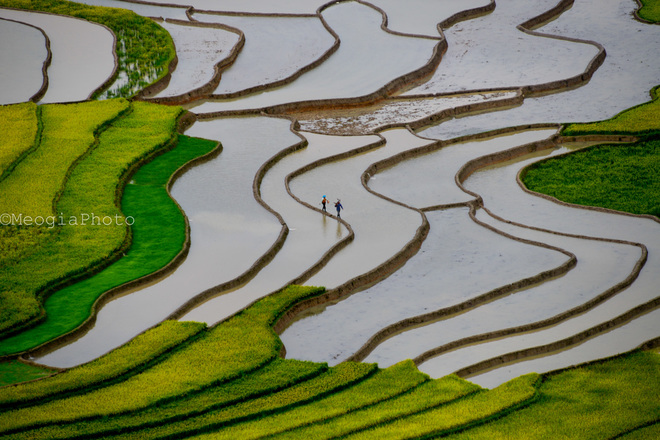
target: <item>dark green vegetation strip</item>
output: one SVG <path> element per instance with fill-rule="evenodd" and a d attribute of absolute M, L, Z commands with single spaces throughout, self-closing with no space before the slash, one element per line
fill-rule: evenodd
<path fill-rule="evenodd" d="M 169 63 L 175 58 L 175 49 L 169 33 L 152 20 L 141 16 L 129 10 L 86 5 L 63 0 L 0 0 L 0 6 L 5 7 L 47 12 L 81 18 L 107 26 L 117 36 L 117 56 L 119 64 L 118 69 L 119 76 L 128 79 L 118 87 L 109 90 L 103 95 L 107 98 L 118 97 L 131 97 L 139 90 L 165 76 L 168 72 Z"/>
<path fill-rule="evenodd" d="M 0 362 L 0 387 L 13 384 L 20 382 L 23 382 L 47 376 L 53 373 L 51 369 L 25 364 L 16 360 L 10 361 Z M 0 394 L 4 395 L 6 388 Z"/>
<path fill-rule="evenodd" d="M 569 136 L 576 136 L 596 134 L 612 134 L 635 135 L 640 137 L 640 141 L 634 144 L 616 145 L 599 145 L 559 157 L 551 158 L 536 163 L 525 169 L 521 177 L 525 185 L 531 190 L 552 196 L 565 202 L 588 206 L 594 206 L 618 210 L 635 214 L 647 214 L 660 216 L 660 100 L 658 96 L 659 86 L 652 90 L 653 100 L 622 112 L 609 120 L 593 123 L 567 125 L 561 134 Z"/>
<path fill-rule="evenodd" d="M 3 271 L 2 283 L 13 282 L 10 292 L 26 292 L 34 296 L 56 281 L 107 264 L 112 258 L 125 250 L 130 243 L 127 222 L 116 205 L 124 180 L 132 166 L 160 149 L 169 148 L 175 144 L 176 119 L 182 109 L 135 102 L 131 106 L 131 112 L 116 120 L 98 136 L 98 144 L 78 159 L 69 174 L 56 206 L 56 223 L 65 222 L 63 226 L 52 227 L 42 226 L 42 232 L 49 242 L 41 247 L 31 246 L 32 253 L 22 252 L 21 257 Z M 170 176 L 163 174 L 160 189 L 147 185 L 141 195 L 159 193 L 169 216 L 155 214 L 144 208 L 136 214 L 134 227 L 151 232 L 153 241 L 154 227 L 161 226 L 171 239 L 178 234 L 179 240 L 169 244 L 157 258 L 145 257 L 142 243 L 138 242 L 137 249 L 142 251 L 141 260 L 153 258 L 156 264 L 144 266 L 132 259 L 112 271 L 102 271 L 95 276 L 56 291 L 45 300 L 46 319 L 40 324 L 0 342 L 0 354 L 9 354 L 27 350 L 76 328 L 90 316 L 94 302 L 106 290 L 140 276 L 144 270 L 155 270 L 163 266 L 178 252 L 185 237 L 184 220 L 177 206 L 167 197 L 165 185 Z M 216 145 L 212 142 L 192 143 L 197 146 L 202 145 L 201 151 L 194 148 L 193 156 L 206 153 Z M 84 114 L 88 106 L 114 105 L 115 100 L 94 103 L 78 104 L 79 113 Z M 104 220 L 93 224 L 91 218 L 83 226 L 83 216 L 92 214 Z M 48 124 L 46 119 L 43 142 L 48 143 Z M 75 130 L 69 125 L 68 138 L 75 137 Z M 104 219 L 113 219 L 107 225 Z M 27 165 L 28 158 L 20 165 Z M 73 217 L 77 224 L 70 224 Z"/>
<path fill-rule="evenodd" d="M 318 376 L 308 381 L 287 388 L 279 392 L 273 393 L 254 399 L 247 400 L 225 408 L 208 412 L 202 415 L 151 428 L 145 431 L 130 433 L 113 437 L 120 440 L 141 439 L 183 438 L 208 432 L 212 437 L 223 436 L 226 432 L 235 433 L 234 426 L 246 426 L 243 422 L 252 422 L 273 416 L 290 408 L 308 404 L 326 396 L 331 395 L 347 388 L 361 384 L 372 377 L 377 369 L 374 364 L 344 363 L 330 369 Z M 231 439 L 242 438 L 230 434 Z M 248 428 L 252 424 L 247 423 Z M 242 431 L 239 427 L 238 432 Z"/>
<path fill-rule="evenodd" d="M 660 438 L 660 419 L 651 424 L 634 429 L 631 431 L 622 435 L 613 437 L 613 439 L 634 440 L 641 440 L 656 439 Z"/>
<path fill-rule="evenodd" d="M 466 428 L 478 423 L 482 423 L 496 417 L 503 416 L 513 411 L 521 405 L 534 399 L 537 391 L 538 374 L 529 374 L 512 380 L 492 390 L 474 393 L 464 399 L 457 400 L 448 404 L 412 415 L 399 418 L 393 421 L 368 430 L 344 437 L 352 439 L 390 438 L 405 439 L 430 438 L 443 434 L 447 434 L 462 428 Z"/>

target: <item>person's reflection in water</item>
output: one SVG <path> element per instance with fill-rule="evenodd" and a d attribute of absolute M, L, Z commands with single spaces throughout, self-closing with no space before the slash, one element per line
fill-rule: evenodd
<path fill-rule="evenodd" d="M 323 236 L 326 237 L 327 237 L 328 233 L 328 230 L 327 225 L 328 227 L 327 221 L 327 217 L 328 216 L 324 215 L 322 217 L 322 226 Z"/>

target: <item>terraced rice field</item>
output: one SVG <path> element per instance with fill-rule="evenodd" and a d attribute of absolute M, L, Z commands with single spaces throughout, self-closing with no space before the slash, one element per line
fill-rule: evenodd
<path fill-rule="evenodd" d="M 285 0 L 159 2 L 141 3 L 107 0 L 52 4 L 0 2 L 0 125 L 4 134 L 0 144 L 0 357 L 0 439 L 144 438 L 654 438 L 658 430 L 660 224 L 658 169 L 660 30 L 653 17 L 654 1 L 589 0 L 396 2 L 391 0 L 324 2 Z M 597 161 L 588 174 L 556 170 L 570 160 Z M 591 199 L 576 198 L 561 190 L 590 188 Z M 537 176 L 546 195 L 533 191 Z"/>

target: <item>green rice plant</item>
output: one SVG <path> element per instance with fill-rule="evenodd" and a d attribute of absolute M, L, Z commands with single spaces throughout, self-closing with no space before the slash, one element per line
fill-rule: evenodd
<path fill-rule="evenodd" d="M 41 110 L 43 130 L 40 146 L 14 168 L 13 172 L 0 182 L 0 205 L 6 213 L 27 217 L 48 217 L 54 214 L 54 202 L 63 188 L 73 164 L 92 146 L 99 131 L 129 107 L 128 101 L 121 99 L 112 101 L 59 105 L 44 105 Z M 28 136 L 32 133 L 29 129 Z"/>
<path fill-rule="evenodd" d="M 133 103 L 129 114 L 116 121 L 100 135 L 98 146 L 75 163 L 57 204 L 57 227 L 48 231 L 50 240 L 42 242 L 34 252 L 26 254 L 5 269 L 0 283 L 10 292 L 31 292 L 34 296 L 54 288 L 59 282 L 108 265 L 112 258 L 125 250 L 129 243 L 128 223 L 117 207 L 125 176 L 132 166 L 157 151 L 173 144 L 176 119 L 182 109 L 143 103 Z M 29 349 L 76 328 L 90 316 L 94 302 L 110 286 L 106 283 L 103 290 L 89 289 L 88 284 L 68 286 L 47 297 L 44 307 L 49 315 L 42 324 L 0 341 L 0 354 L 11 354 Z M 183 233 L 181 216 L 178 212 L 179 224 L 174 226 Z M 90 109 L 113 100 L 93 103 Z"/>
<path fill-rule="evenodd" d="M 108 436 L 149 429 L 162 425 L 176 422 L 277 392 L 302 382 L 310 380 L 327 370 L 326 364 L 292 360 L 276 359 L 264 367 L 230 382 L 204 389 L 198 393 L 193 393 L 164 404 L 116 417 L 91 420 L 73 424 L 53 425 L 30 431 L 29 436 L 34 440 L 39 439 L 69 438 L 75 436 Z M 24 432 L 20 435 L 28 435 Z"/>
<path fill-rule="evenodd" d="M 647 214 L 660 216 L 660 140 L 649 140 L 627 145 L 599 145 L 558 157 L 550 158 L 531 165 L 524 170 L 521 176 L 523 182 L 530 190 L 549 195 L 566 202 L 582 205 L 602 207 L 637 214 Z"/>
<path fill-rule="evenodd" d="M 137 369 L 164 355 L 206 328 L 205 324 L 190 322 L 165 321 L 159 325 L 143 333 L 124 345 L 93 361 L 75 368 L 69 369 L 39 381 L 16 385 L 0 389 L 0 408 L 15 407 L 19 404 L 25 404 L 29 402 L 35 404 L 43 404 L 46 398 L 73 392 L 77 390 L 81 392 L 88 391 L 90 387 L 97 387 Z"/>
<path fill-rule="evenodd" d="M 569 136 L 577 136 L 593 134 L 616 134 L 646 136 L 656 135 L 660 133 L 660 101 L 659 97 L 660 85 L 651 90 L 652 101 L 647 102 L 623 111 L 616 115 L 612 118 L 607 120 L 589 123 L 579 123 L 567 124 L 562 130 L 562 135 Z"/>
<path fill-rule="evenodd" d="M 113 86 L 100 96 L 104 98 L 123 97 L 130 98 L 147 85 L 155 82 L 162 78 L 168 73 L 169 65 L 176 55 L 173 42 L 168 32 L 152 20 L 125 9 L 103 7 L 87 5 L 64 0 L 0 0 L 0 6 L 47 12 L 81 18 L 107 26 L 117 36 L 116 52 L 118 63 L 117 78 Z"/>
<path fill-rule="evenodd" d="M 642 136 L 641 140 L 635 144 L 617 145 L 599 145 L 558 157 L 549 158 L 531 165 L 523 170 L 521 177 L 524 184 L 531 190 L 552 196 L 565 202 L 588 206 L 595 206 L 637 214 L 660 215 L 660 141 L 656 138 L 660 131 L 660 85 L 651 91 L 653 100 L 624 111 L 608 120 L 591 123 L 569 124 L 562 131 L 562 135 L 575 136 L 594 134 L 620 134 Z"/>
<path fill-rule="evenodd" d="M 182 136 L 176 148 L 160 156 L 140 169 L 133 178 L 132 183 L 124 188 L 122 200 L 122 212 L 134 222 L 131 227 L 132 243 L 121 259 L 97 274 L 55 293 L 48 298 L 44 306 L 49 315 L 59 315 L 71 320 L 75 317 L 76 321 L 69 328 L 89 316 L 89 311 L 96 299 L 108 290 L 153 273 L 164 267 L 181 252 L 186 238 L 185 229 L 185 220 L 177 204 L 171 199 L 167 190 L 168 181 L 172 173 L 189 161 L 207 154 L 216 148 L 216 143 Z M 160 168 L 158 173 L 151 172 L 150 183 L 141 183 L 143 171 L 152 170 L 152 165 Z M 44 341 L 57 335 L 52 332 L 45 332 L 37 341 Z M 35 343 L 30 342 L 26 345 L 13 349 L 20 350 Z"/>
<path fill-rule="evenodd" d="M 0 329 L 7 331 L 14 329 L 25 323 L 29 323 L 37 317 L 42 310 L 40 304 L 33 295 L 33 292 L 29 292 L 18 290 L 7 290 L 0 291 Z"/>
<path fill-rule="evenodd" d="M 41 312 L 41 306 L 35 295 L 37 290 L 33 285 L 43 283 L 44 279 L 37 276 L 36 271 L 52 269 L 41 260 L 45 250 L 54 242 L 60 231 L 54 211 L 54 200 L 58 198 L 74 164 L 93 146 L 97 135 L 112 120 L 128 109 L 128 103 L 125 99 L 104 102 L 62 105 L 50 105 L 38 107 L 38 113 L 41 117 L 42 132 L 39 145 L 14 166 L 10 168 L 11 172 L 0 183 L 0 202 L 5 215 L 11 215 L 13 224 L 0 226 L 0 266 L 2 270 L 0 280 L 0 334 L 38 317 Z M 17 132 L 24 128 L 28 130 L 27 138 L 33 137 L 30 126 L 18 125 L 11 132 Z M 24 269 L 20 268 L 23 262 L 29 260 L 35 263 Z"/>
<path fill-rule="evenodd" d="M 346 435 L 413 414 L 462 398 L 479 390 L 478 386 L 461 379 L 454 375 L 450 375 L 440 379 L 426 381 L 406 392 L 399 395 L 354 411 L 316 423 L 288 431 L 271 437 L 275 439 L 289 439 L 312 438 L 316 440 L 328 439 Z M 397 382 L 397 377 L 392 380 Z"/>
<path fill-rule="evenodd" d="M 283 344 L 270 326 L 273 321 L 285 309 L 262 307 L 259 300 L 255 305 L 241 312 L 204 333 L 192 343 L 182 348 L 156 365 L 120 383 L 93 391 L 83 395 L 56 400 L 37 406 L 10 411 L 0 414 L 0 426 L 4 430 L 26 429 L 57 423 L 70 422 L 131 412 L 166 402 L 203 389 L 230 381 L 261 367 L 276 358 Z M 288 287 L 264 302 L 284 307 L 296 298 L 304 298 L 322 292 L 322 288 L 306 287 Z"/>
<path fill-rule="evenodd" d="M 642 5 L 637 14 L 643 19 L 648 21 L 652 23 L 656 23 L 660 22 L 660 1 L 656 0 L 638 0 Z"/>
<path fill-rule="evenodd" d="M 53 374 L 54 370 L 47 368 L 24 363 L 17 360 L 0 362 L 0 387 L 19 382 L 29 381 Z"/>
<path fill-rule="evenodd" d="M 157 426 L 146 430 L 113 437 L 118 440 L 139 439 L 176 438 L 184 438 L 193 435 L 200 438 L 223 438 L 228 433 L 234 433 L 229 438 L 236 439 L 235 433 L 250 432 L 249 427 L 263 418 L 291 408 L 305 405 L 319 399 L 360 383 L 369 378 L 378 370 L 375 364 L 369 364 L 348 362 L 337 365 L 324 373 L 308 381 L 297 384 L 281 391 L 250 400 L 173 423 Z M 235 425 L 240 428 L 235 430 Z M 201 434 L 207 432 L 211 434 Z"/>
<path fill-rule="evenodd" d="M 660 354 L 638 351 L 614 358 L 546 375 L 539 389 L 539 398 L 530 405 L 508 414 L 507 416 L 457 435 L 459 439 L 479 439 L 498 440 L 519 438 L 522 433 L 526 439 L 598 439 L 611 438 L 660 419 L 660 407 L 658 403 L 658 390 L 660 386 Z"/>
<path fill-rule="evenodd" d="M 259 420 L 237 425 L 225 429 L 208 436 L 216 439 L 233 439 L 237 438 L 246 439 L 259 438 L 272 435 L 303 426 L 327 420 L 367 406 L 388 400 L 414 389 L 420 384 L 428 381 L 428 376 L 420 372 L 411 361 L 404 361 L 384 370 L 380 370 L 368 379 L 361 382 L 349 388 L 333 393 L 302 406 L 296 407 L 288 411 L 261 418 Z M 316 438 L 303 436 L 302 438 Z"/>
<path fill-rule="evenodd" d="M 36 147 L 40 128 L 37 116 L 37 105 L 31 102 L 19 104 L 0 106 L 0 133 L 4 133 L 0 143 L 0 181 L 6 177 L 20 159 L 24 157 L 32 148 Z"/>
<path fill-rule="evenodd" d="M 536 396 L 539 378 L 537 374 L 532 373 L 512 380 L 492 390 L 474 393 L 467 397 L 420 413 L 398 419 L 361 432 L 343 437 L 349 439 L 363 439 L 384 438 L 391 439 L 434 438 L 472 425 L 486 422 L 533 400 Z M 519 430 L 518 436 L 524 432 Z"/>

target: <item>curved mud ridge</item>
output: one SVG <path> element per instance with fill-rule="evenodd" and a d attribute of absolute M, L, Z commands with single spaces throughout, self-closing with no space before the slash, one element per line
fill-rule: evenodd
<path fill-rule="evenodd" d="M 261 84 L 241 90 L 235 93 L 219 94 L 211 93 L 204 98 L 219 100 L 237 98 L 269 89 L 282 86 L 291 83 L 305 73 L 312 70 L 320 65 L 328 59 L 339 48 L 340 42 L 339 36 L 335 32 L 327 23 L 321 14 L 322 8 L 319 8 L 313 17 L 317 17 L 328 32 L 333 37 L 334 42 L 328 50 L 313 62 L 299 69 L 288 77 L 283 79 L 271 82 L 267 84 Z M 286 17 L 286 14 L 270 14 L 267 16 L 280 17 Z M 245 15 L 251 15 L 246 13 Z"/>
<path fill-rule="evenodd" d="M 191 18 L 191 21 L 187 21 L 167 18 L 165 22 L 186 26 L 194 26 L 204 28 L 213 28 L 220 29 L 237 34 L 239 36 L 239 40 L 235 46 L 231 49 L 229 56 L 220 61 L 213 67 L 214 73 L 211 79 L 206 84 L 182 94 L 173 96 L 161 97 L 150 97 L 166 89 L 171 77 L 171 72 L 175 70 L 179 61 L 170 66 L 167 79 L 162 82 L 159 87 L 150 89 L 143 93 L 139 94 L 139 98 L 160 104 L 181 105 L 200 99 L 209 98 L 220 82 L 222 76 L 222 72 L 233 64 L 240 53 L 245 43 L 245 35 L 241 30 L 231 26 L 217 23 L 202 23 Z"/>

